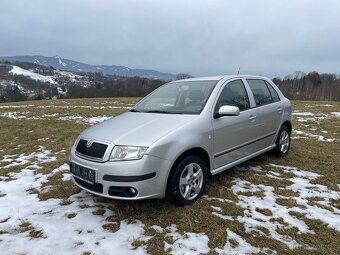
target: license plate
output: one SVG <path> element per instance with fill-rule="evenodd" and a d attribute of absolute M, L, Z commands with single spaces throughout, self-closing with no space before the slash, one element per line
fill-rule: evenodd
<path fill-rule="evenodd" d="M 95 180 L 95 174 L 96 174 L 95 170 L 91 169 L 89 169 L 85 167 L 72 163 L 71 163 L 72 165 L 70 169 L 71 173 L 76 177 L 88 183 L 93 184 L 94 184 Z"/>

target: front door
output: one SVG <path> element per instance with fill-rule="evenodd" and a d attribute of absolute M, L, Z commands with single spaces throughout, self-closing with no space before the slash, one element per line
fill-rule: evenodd
<path fill-rule="evenodd" d="M 257 134 L 253 132 L 256 124 L 256 116 L 254 119 L 254 109 L 250 109 L 249 98 L 245 87 L 241 79 L 237 79 L 229 82 L 223 87 L 217 101 L 215 108 L 215 114 L 222 105 L 231 105 L 239 107 L 240 111 L 240 116 L 225 116 L 217 118 L 215 116 L 212 121 L 214 135 L 213 139 L 214 165 L 214 170 L 217 169 L 244 157 L 252 153 L 247 144 L 250 141 L 256 139 Z"/>

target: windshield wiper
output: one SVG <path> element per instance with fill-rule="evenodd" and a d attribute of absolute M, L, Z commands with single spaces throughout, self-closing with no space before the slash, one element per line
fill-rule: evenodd
<path fill-rule="evenodd" d="M 143 111 L 146 113 L 156 113 L 171 114 L 184 114 L 181 112 L 171 111 L 157 110 L 150 110 L 148 111 Z"/>

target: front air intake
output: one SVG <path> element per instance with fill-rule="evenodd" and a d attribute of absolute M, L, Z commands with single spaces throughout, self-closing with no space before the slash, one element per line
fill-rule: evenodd
<path fill-rule="evenodd" d="M 96 142 L 88 142 L 91 140 L 80 139 L 77 145 L 76 150 L 79 153 L 83 155 L 88 157 L 101 159 L 103 158 L 108 147 L 108 146 L 109 145 Z"/>

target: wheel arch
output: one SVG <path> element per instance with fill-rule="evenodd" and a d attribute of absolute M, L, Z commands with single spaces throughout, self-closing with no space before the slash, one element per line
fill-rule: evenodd
<path fill-rule="evenodd" d="M 282 123 L 281 127 L 284 126 L 288 128 L 290 133 L 292 132 L 292 125 L 290 121 L 288 120 L 286 120 L 286 121 Z"/>
<path fill-rule="evenodd" d="M 188 149 L 181 153 L 174 162 L 169 173 L 167 181 L 167 187 L 169 184 L 169 182 L 177 164 L 183 159 L 188 156 L 198 156 L 204 163 L 207 169 L 208 176 L 209 175 L 211 175 L 211 170 L 210 159 L 209 155 L 207 151 L 201 147 L 194 147 L 189 149 Z"/>

